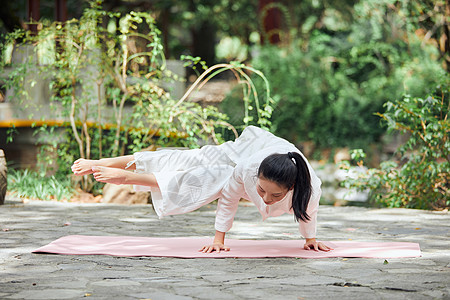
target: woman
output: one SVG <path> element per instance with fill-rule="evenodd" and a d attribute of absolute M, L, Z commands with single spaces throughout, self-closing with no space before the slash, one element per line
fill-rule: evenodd
<path fill-rule="evenodd" d="M 93 174 L 96 181 L 117 184 L 133 184 L 137 190 L 151 190 L 152 200 L 155 210 L 159 217 L 189 212 L 218 199 L 215 224 L 216 234 L 212 244 L 204 246 L 200 251 L 207 253 L 214 251 L 229 251 L 231 248 L 225 246 L 225 233 L 230 230 L 241 198 L 247 199 L 253 202 L 264 219 L 286 213 L 294 214 L 299 224 L 300 233 L 306 240 L 304 248 L 327 251 L 333 250 L 322 243 L 316 241 L 316 221 L 321 189 L 321 182 L 306 159 L 294 145 L 260 128 L 248 126 L 238 139 L 216 146 L 205 146 L 199 149 L 185 150 L 165 150 L 153 152 L 138 152 L 133 155 L 97 160 L 80 159 L 74 162 L 72 169 L 75 175 Z"/>

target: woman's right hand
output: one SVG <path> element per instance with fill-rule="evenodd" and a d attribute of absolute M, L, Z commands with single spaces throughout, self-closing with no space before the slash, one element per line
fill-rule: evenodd
<path fill-rule="evenodd" d="M 230 249 L 231 248 L 227 247 L 222 243 L 216 243 L 216 242 L 210 245 L 203 246 L 199 251 L 200 252 L 206 253 L 210 253 L 214 251 L 220 253 L 221 250 L 225 251 L 229 251 Z"/>

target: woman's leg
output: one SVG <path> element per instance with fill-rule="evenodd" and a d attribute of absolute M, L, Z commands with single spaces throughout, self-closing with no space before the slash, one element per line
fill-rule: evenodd
<path fill-rule="evenodd" d="M 158 187 L 158 182 L 157 184 L 156 178 L 153 173 L 136 173 L 131 171 L 123 170 L 119 168 L 98 166 L 94 166 L 92 169 L 94 177 L 97 181 L 106 183 L 119 184 L 117 185 L 124 184 L 137 185 L 153 187 Z"/>
<path fill-rule="evenodd" d="M 135 167 L 143 172 L 149 173 L 154 172 L 177 171 L 186 170 L 195 167 L 204 166 L 227 165 L 232 162 L 221 148 L 215 145 L 208 145 L 198 149 L 176 150 L 165 150 L 150 152 L 141 152 L 135 153 L 136 164 Z"/>
<path fill-rule="evenodd" d="M 92 167 L 98 166 L 101 167 L 108 167 L 112 168 L 125 169 L 128 163 L 134 160 L 134 155 L 129 155 L 127 156 L 123 156 L 111 158 L 106 158 L 98 160 L 79 159 L 75 161 L 71 168 L 74 174 L 79 176 L 91 174 L 93 173 Z M 134 164 L 128 167 L 128 169 L 132 170 L 136 169 Z"/>

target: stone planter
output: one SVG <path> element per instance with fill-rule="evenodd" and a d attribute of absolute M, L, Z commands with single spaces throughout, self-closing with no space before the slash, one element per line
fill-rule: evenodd
<path fill-rule="evenodd" d="M 7 167 L 6 160 L 3 149 L 0 149 L 0 205 L 3 205 L 5 201 L 6 192 L 7 188 Z"/>

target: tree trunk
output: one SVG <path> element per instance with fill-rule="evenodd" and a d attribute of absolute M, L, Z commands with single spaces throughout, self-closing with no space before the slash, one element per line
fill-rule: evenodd
<path fill-rule="evenodd" d="M 7 188 L 7 167 L 6 160 L 3 149 L 0 149 L 0 205 L 4 204 Z"/>
<path fill-rule="evenodd" d="M 445 62 L 445 67 L 446 71 L 450 73 L 450 23 L 448 22 L 444 22 L 443 27 L 443 36 L 441 36 L 442 43 L 444 44 L 443 47 L 443 54 Z M 446 17 L 450 16 L 450 0 L 446 0 L 445 10 L 444 17 Z"/>

